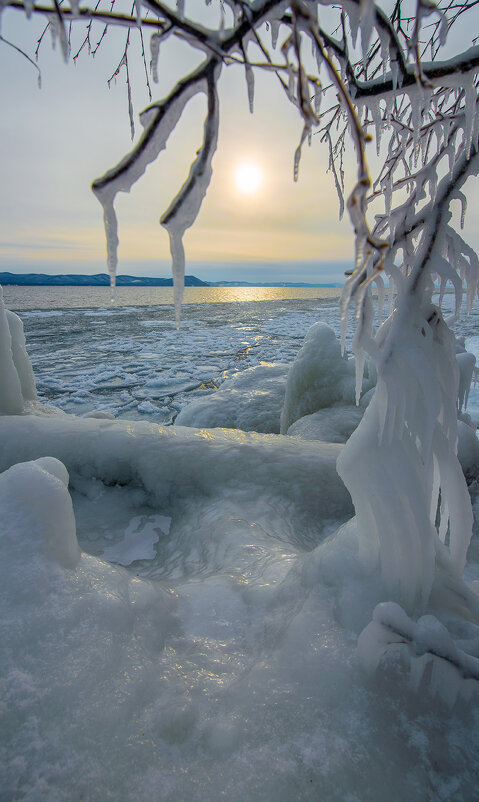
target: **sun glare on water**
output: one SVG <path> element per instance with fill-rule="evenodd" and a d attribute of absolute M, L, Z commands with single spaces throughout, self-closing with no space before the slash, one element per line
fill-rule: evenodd
<path fill-rule="evenodd" d="M 260 189 L 263 179 L 261 170 L 253 163 L 246 162 L 239 165 L 236 169 L 234 177 L 236 187 L 242 194 L 251 195 L 255 193 Z"/>

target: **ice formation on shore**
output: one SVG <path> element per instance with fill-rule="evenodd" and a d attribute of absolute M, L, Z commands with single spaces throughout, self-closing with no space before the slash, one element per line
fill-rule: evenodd
<path fill-rule="evenodd" d="M 96 417 L 80 418 L 28 403 L 24 414 L 0 415 L 0 573 L 2 664 L 1 755 L 5 793 L 14 798 L 62 799 L 71 793 L 140 800 L 214 799 L 342 800 L 368 794 L 369 799 L 384 799 L 386 781 L 391 799 L 423 800 L 425 787 L 438 799 L 473 797 L 479 720 L 474 708 L 461 706 L 461 696 L 472 689 L 479 640 L 474 589 L 449 578 L 434 582 L 426 617 L 416 622 L 397 606 L 384 606 L 384 588 L 377 568 L 358 559 L 361 547 L 350 498 L 335 468 L 344 445 L 280 435 L 220 429 L 199 429 Z M 354 391 L 354 379 L 341 357 L 322 396 L 315 387 L 319 403 L 334 399 L 317 431 L 330 432 L 353 422 L 352 407 L 339 399 Z M 268 416 L 278 415 L 286 368 L 258 366 L 235 381 L 244 392 L 236 408 L 230 386 L 228 414 L 236 425 L 247 415 L 253 375 L 274 383 Z M 338 343 L 323 329 L 327 363 Z M 375 414 L 367 393 L 357 416 Z M 479 578 L 479 560 L 470 561 L 468 581 Z M 462 420 L 471 453 L 474 429 Z M 361 664 L 377 670 L 374 680 L 363 673 Z M 295 422 L 289 431 L 317 415 L 318 410 Z M 289 408 L 304 411 L 299 393 Z M 410 683 L 415 679 L 423 693 L 417 695 Z M 298 388 L 299 367 L 290 370 Z M 317 376 L 321 368 L 316 360 L 310 374 Z M 302 351 L 301 370 L 309 373 Z M 414 568 L 410 552 L 405 570 Z"/>
<path fill-rule="evenodd" d="M 22 321 L 18 316 L 9 310 L 5 310 L 3 299 L 3 292 L 0 286 L 0 414 L 20 414 L 24 408 L 24 401 L 36 400 L 36 387 L 32 367 L 25 348 L 25 340 Z"/>

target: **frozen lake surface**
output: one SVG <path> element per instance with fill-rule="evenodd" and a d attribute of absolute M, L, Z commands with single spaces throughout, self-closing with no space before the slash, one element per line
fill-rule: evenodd
<path fill-rule="evenodd" d="M 28 350 L 34 368 L 40 400 L 79 416 L 98 409 L 120 418 L 148 420 L 165 425 L 171 424 L 184 406 L 194 400 L 213 394 L 225 380 L 250 367 L 265 363 L 291 363 L 298 352 L 308 328 L 319 320 L 329 324 L 339 337 L 338 290 L 326 288 L 187 288 L 180 332 L 175 329 L 171 290 L 167 288 L 119 288 L 116 306 L 109 305 L 109 289 L 64 287 L 5 287 L 4 292 L 6 306 L 19 313 L 24 323 Z M 469 316 L 462 315 L 455 329 L 457 334 L 469 338 L 468 347 L 479 356 L 479 312 L 476 308 Z M 479 417 L 479 396 L 472 390 L 470 398 L 470 412 Z M 451 309 L 452 298 L 447 296 L 444 307 Z M 350 348 L 351 332 L 346 344 Z"/>

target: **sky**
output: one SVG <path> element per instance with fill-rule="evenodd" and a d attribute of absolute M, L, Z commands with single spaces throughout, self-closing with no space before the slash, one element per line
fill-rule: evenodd
<path fill-rule="evenodd" d="M 59 47 L 52 51 L 49 33 L 42 42 L 39 59 L 43 88 L 38 89 L 36 69 L 16 51 L 0 42 L 0 260 L 0 271 L 58 273 L 106 273 L 105 246 L 101 208 L 90 190 L 91 181 L 114 165 L 131 147 L 124 69 L 108 89 L 107 82 L 122 58 L 126 31 L 111 29 L 94 59 L 84 51 L 76 63 L 64 64 Z M 223 70 L 220 86 L 220 130 L 218 148 L 213 164 L 213 178 L 196 223 L 184 236 L 188 272 L 204 280 L 340 282 L 353 259 L 353 240 L 349 219 L 338 220 L 338 203 L 331 175 L 327 173 L 328 153 L 315 136 L 310 148 L 304 146 L 298 183 L 293 181 L 293 158 L 303 125 L 273 76 L 257 75 L 255 89 L 255 114 L 250 114 L 243 70 L 234 66 Z M 116 205 L 119 222 L 119 273 L 169 276 L 169 241 L 158 220 L 187 177 L 190 164 L 201 142 L 205 105 L 203 97 L 193 98 L 163 152 L 129 194 L 119 194 Z M 188 46 L 169 41 L 160 51 L 159 84 L 152 84 L 154 100 L 163 97 L 184 69 L 195 66 Z M 44 24 L 38 18 L 27 22 L 19 11 L 3 11 L 2 35 L 33 53 Z M 137 114 L 149 104 L 139 50 L 130 61 L 137 140 L 141 128 Z M 260 177 L 256 190 L 248 192 L 238 182 L 237 173 L 246 164 L 255 166 Z M 468 221 L 471 245 L 479 247 L 479 237 Z M 84 36 L 78 28 L 72 53 Z M 92 42 L 98 39 L 103 26 L 97 26 Z"/>

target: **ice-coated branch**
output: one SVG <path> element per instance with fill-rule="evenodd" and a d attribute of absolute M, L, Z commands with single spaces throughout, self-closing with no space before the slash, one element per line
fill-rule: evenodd
<path fill-rule="evenodd" d="M 196 219 L 211 179 L 212 171 L 212 161 L 217 145 L 219 117 L 217 86 L 220 66 L 218 62 L 210 61 L 206 75 L 207 109 L 207 115 L 205 120 L 203 144 L 199 150 L 196 158 L 191 166 L 189 175 L 185 183 L 160 220 L 161 224 L 165 227 L 169 234 L 172 259 L 172 265 L 176 322 L 179 329 L 181 308 L 184 286 L 184 275 L 185 259 L 183 243 L 183 237 L 186 229 L 192 226 Z"/>
<path fill-rule="evenodd" d="M 116 194 L 120 191 L 129 192 L 134 183 L 143 175 L 148 165 L 155 160 L 166 145 L 167 140 L 174 129 L 188 101 L 200 91 L 207 91 L 208 77 L 211 73 L 212 61 L 208 60 L 184 79 L 178 83 L 165 100 L 152 104 L 139 116 L 145 132 L 132 150 L 120 162 L 92 184 L 93 191 L 103 208 L 107 247 L 107 259 L 111 282 L 115 286 L 118 240 L 117 220 L 114 205 Z"/>
<path fill-rule="evenodd" d="M 479 659 L 457 646 L 445 626 L 433 615 L 425 615 L 416 622 L 411 619 L 398 604 L 388 602 L 380 604 L 375 608 L 372 621 L 361 634 L 358 645 L 359 655 L 366 668 L 375 669 L 384 653 L 392 647 L 397 649 L 409 658 L 412 684 L 417 690 L 429 665 L 432 669 L 431 690 L 441 696 L 451 708 L 459 694 L 470 695 L 471 687 L 464 681 L 473 680 L 475 685 L 479 680 Z"/>
<path fill-rule="evenodd" d="M 41 72 L 39 67 L 37 63 L 24 52 L 24 50 L 0 35 L 0 42 L 10 47 L 17 52 L 22 56 L 34 67 L 37 72 L 38 76 L 38 85 L 41 89 Z"/>

